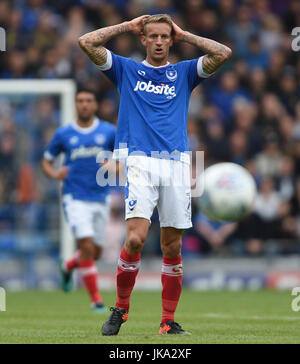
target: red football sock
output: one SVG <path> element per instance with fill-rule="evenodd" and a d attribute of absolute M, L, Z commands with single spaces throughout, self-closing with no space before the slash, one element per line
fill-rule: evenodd
<path fill-rule="evenodd" d="M 76 251 L 75 255 L 71 258 L 65 262 L 65 269 L 70 272 L 74 269 L 78 267 L 80 259 L 80 257 L 81 253 L 80 250 Z"/>
<path fill-rule="evenodd" d="M 127 253 L 123 246 L 118 263 L 117 278 L 117 297 L 116 306 L 121 309 L 129 310 L 130 302 L 130 298 L 140 266 L 141 253 L 131 255 Z"/>
<path fill-rule="evenodd" d="M 178 257 L 173 258 L 169 258 L 163 257 L 162 273 L 161 277 L 162 285 L 162 323 L 163 323 L 169 320 L 174 322 L 174 316 L 179 300 L 181 294 L 183 273 L 182 258 L 180 254 Z"/>
<path fill-rule="evenodd" d="M 98 284 L 98 274 L 96 266 L 94 260 L 80 260 L 79 264 L 79 268 L 81 272 L 84 283 L 88 291 L 91 298 L 92 303 L 104 302 L 99 291 Z"/>

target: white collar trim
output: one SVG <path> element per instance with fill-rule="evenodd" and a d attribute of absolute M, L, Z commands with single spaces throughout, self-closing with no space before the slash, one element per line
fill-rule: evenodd
<path fill-rule="evenodd" d="M 170 62 L 168 62 L 164 65 L 160 66 L 154 66 L 149 63 L 145 60 L 142 62 L 145 66 L 153 68 L 161 68 L 166 67 L 170 65 Z"/>
<path fill-rule="evenodd" d="M 72 125 L 73 128 L 78 132 L 82 134 L 88 134 L 92 132 L 98 127 L 99 123 L 99 119 L 95 118 L 91 126 L 87 127 L 82 127 L 77 124 L 77 122 L 74 122 Z"/>

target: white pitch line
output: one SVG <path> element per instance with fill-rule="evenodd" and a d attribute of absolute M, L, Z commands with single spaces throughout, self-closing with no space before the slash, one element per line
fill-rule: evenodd
<path fill-rule="evenodd" d="M 285 316 L 281 317 L 261 316 L 237 316 L 225 314 L 211 313 L 207 313 L 207 314 L 200 315 L 205 318 L 220 319 L 227 319 L 246 320 L 264 320 L 291 321 L 300 321 L 300 315 L 299 317 Z"/>

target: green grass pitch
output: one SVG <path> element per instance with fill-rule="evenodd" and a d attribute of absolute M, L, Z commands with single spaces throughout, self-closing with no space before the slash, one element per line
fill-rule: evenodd
<path fill-rule="evenodd" d="M 247 291 L 233 292 L 199 292 L 184 290 L 176 315 L 176 320 L 187 330 L 191 332 L 193 336 L 158 336 L 158 329 L 160 321 L 161 307 L 160 292 L 145 292 L 137 291 L 132 294 L 130 318 L 122 327 L 118 336 L 108 337 L 101 336 L 100 327 L 109 315 L 93 313 L 90 309 L 88 298 L 84 291 L 77 291 L 66 294 L 59 292 L 48 292 L 32 291 L 13 293 L 7 292 L 7 312 L 0 312 L 0 343 L 55 343 L 136 344 L 150 343 L 155 344 L 235 343 L 300 343 L 300 312 L 293 312 L 291 308 L 292 297 L 290 291 L 279 292 L 265 291 L 251 292 Z M 102 292 L 107 305 L 114 305 L 115 292 Z"/>

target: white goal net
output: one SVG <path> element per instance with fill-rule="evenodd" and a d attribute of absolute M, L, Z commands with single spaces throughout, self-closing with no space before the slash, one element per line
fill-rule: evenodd
<path fill-rule="evenodd" d="M 41 172 L 40 166 L 43 150 L 57 127 L 74 121 L 75 115 L 74 99 L 76 90 L 75 83 L 71 80 L 1 80 L 0 85 L 0 221 L 0 246 L 2 242 L 9 252 L 11 247 L 15 251 L 20 247 L 21 251 L 30 252 L 43 246 L 52 251 L 51 241 L 60 242 L 60 255 L 65 259 L 73 253 L 74 245 L 71 233 L 62 216 L 62 211 L 58 203 L 57 183 L 48 180 Z"/>

